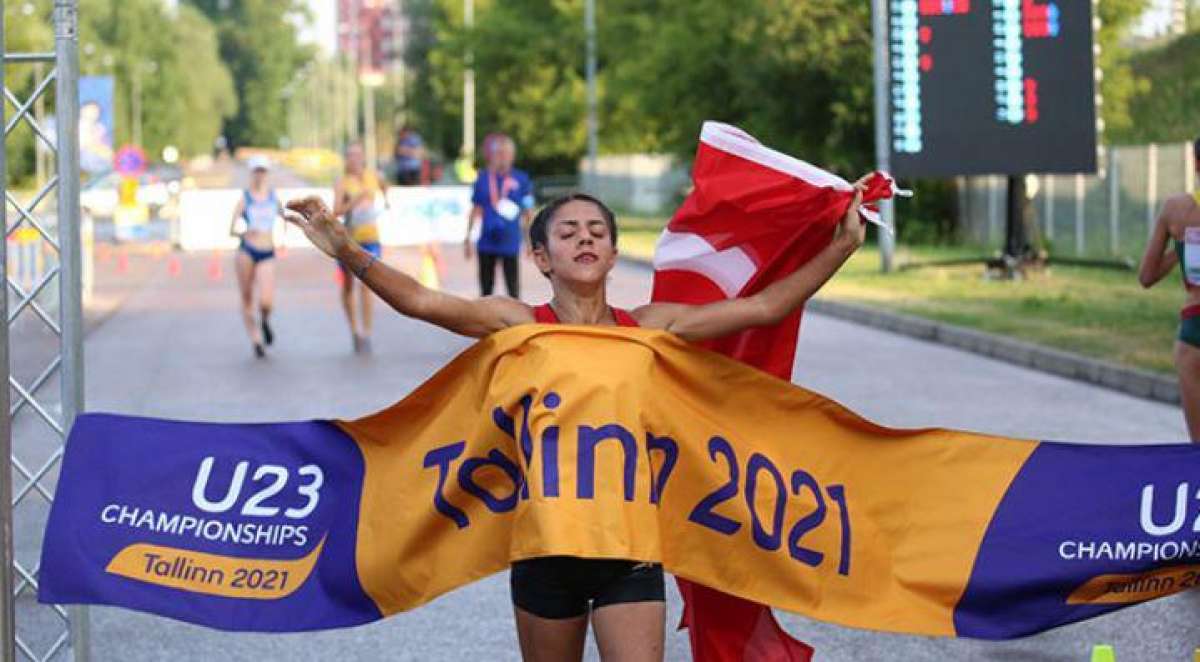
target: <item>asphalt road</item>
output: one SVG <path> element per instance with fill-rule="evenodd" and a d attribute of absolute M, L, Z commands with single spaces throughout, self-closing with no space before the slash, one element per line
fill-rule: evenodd
<path fill-rule="evenodd" d="M 270 421 L 363 415 L 396 401 L 468 345 L 468 341 L 378 307 L 373 355 L 355 357 L 338 303 L 332 264 L 310 251 L 293 251 L 280 261 L 276 319 L 278 339 L 266 361 L 255 361 L 239 320 L 229 254 L 184 256 L 173 268 L 171 258 L 138 257 L 149 274 L 137 287 L 125 286 L 113 314 L 89 334 L 86 344 L 88 410 L 212 421 Z M 1023 437 L 1102 443 L 1172 442 L 1186 438 L 1180 415 L 1175 409 L 918 341 L 809 314 L 804 322 L 794 379 L 882 423 L 899 426 L 941 425 Z M 93 652 L 96 660 L 388 660 L 517 660 L 506 576 L 500 575 L 461 589 L 411 613 L 352 630 L 296 635 L 226 634 L 114 608 L 91 609 Z M 1200 642 L 1200 593 L 1177 596 L 1017 642 L 990 643 L 871 633 L 822 624 L 791 615 L 780 615 L 787 628 L 816 646 L 819 660 L 1086 660 L 1092 643 L 1114 643 L 1120 660 L 1187 661 Z M 621 266 L 612 276 L 610 298 L 616 305 L 631 306 L 649 297 L 649 272 L 638 266 Z M 25 598 L 20 603 L 22 629 L 28 637 L 49 641 L 56 617 Z M 462 294 L 475 292 L 473 268 L 448 248 L 451 275 L 443 285 Z M 18 524 L 19 553 L 34 556 L 41 529 L 34 513 Z M 523 274 L 526 301 L 544 301 L 549 291 L 540 275 L 527 265 Z M 686 637 L 668 631 L 668 660 L 688 659 Z M 42 458 L 48 451 L 37 435 L 27 435 L 23 452 Z M 413 251 L 391 251 L 387 259 L 413 270 L 417 264 Z M 668 623 L 677 622 L 679 603 L 672 589 Z M 118 268 L 112 259 L 97 264 L 99 270 Z"/>

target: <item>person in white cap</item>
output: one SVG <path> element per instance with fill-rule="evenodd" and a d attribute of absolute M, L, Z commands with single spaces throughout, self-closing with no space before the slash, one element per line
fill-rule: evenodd
<path fill-rule="evenodd" d="M 265 345 L 273 344 L 274 336 L 269 320 L 273 304 L 275 281 L 275 252 L 273 236 L 276 222 L 281 219 L 282 204 L 268 181 L 270 163 L 265 157 L 255 156 L 247 161 L 251 172 L 250 187 L 242 191 L 231 220 L 230 234 L 240 238 L 239 248 L 235 255 L 235 270 L 239 287 L 242 317 L 256 357 L 265 358 Z M 258 304 L 259 318 L 255 318 L 254 295 L 256 283 L 258 287 Z M 239 233 L 239 221 L 243 222 Z"/>

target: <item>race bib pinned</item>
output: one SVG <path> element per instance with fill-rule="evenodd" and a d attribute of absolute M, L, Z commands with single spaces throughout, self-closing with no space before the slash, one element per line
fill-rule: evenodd
<path fill-rule="evenodd" d="M 1184 241 L 1183 268 L 1185 280 L 1189 285 L 1200 286 L 1200 227 L 1187 227 L 1184 231 Z"/>

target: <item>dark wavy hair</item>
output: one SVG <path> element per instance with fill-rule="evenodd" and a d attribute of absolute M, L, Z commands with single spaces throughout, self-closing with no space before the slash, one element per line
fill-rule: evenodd
<path fill-rule="evenodd" d="M 546 247 L 548 243 L 548 230 L 550 222 L 556 212 L 564 205 L 573 201 L 583 201 L 592 203 L 599 209 L 608 227 L 612 243 L 615 248 L 617 242 L 618 232 L 615 215 L 603 202 L 593 196 L 583 193 L 572 193 L 553 200 L 542 208 L 536 215 L 529 228 L 529 236 L 532 248 Z"/>

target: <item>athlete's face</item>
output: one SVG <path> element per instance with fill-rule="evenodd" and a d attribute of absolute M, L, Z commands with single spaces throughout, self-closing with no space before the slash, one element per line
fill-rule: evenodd
<path fill-rule="evenodd" d="M 608 225 L 600 209 L 591 201 L 575 200 L 565 204 L 556 211 L 547 228 L 547 245 L 534 250 L 534 259 L 541 272 L 566 281 L 582 283 L 598 283 L 603 281 L 615 265 L 617 254 Z"/>
<path fill-rule="evenodd" d="M 364 167 L 364 163 L 365 159 L 362 146 L 356 145 L 352 145 L 347 150 L 345 160 L 346 168 L 348 172 L 356 174 L 362 171 Z"/>
<path fill-rule="evenodd" d="M 262 187 L 266 185 L 268 176 L 268 170 L 260 168 L 253 170 L 252 177 L 252 184 L 257 187 Z"/>

